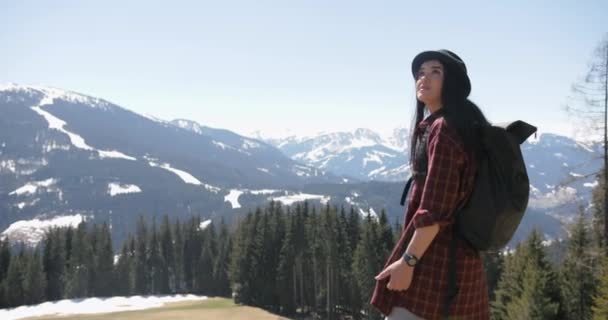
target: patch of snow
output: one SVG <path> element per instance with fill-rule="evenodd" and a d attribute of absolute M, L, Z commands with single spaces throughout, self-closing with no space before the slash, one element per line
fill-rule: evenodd
<path fill-rule="evenodd" d="M 212 142 L 213 144 L 219 147 L 224 150 L 228 148 L 232 149 L 236 149 L 235 148 L 227 145 L 221 142 L 213 141 Z"/>
<path fill-rule="evenodd" d="M 33 201 L 29 202 L 22 202 L 17 204 L 16 206 L 21 210 L 25 208 L 27 206 L 32 206 L 36 204 L 41 200 L 39 199 L 34 199 Z"/>
<path fill-rule="evenodd" d="M 281 191 L 282 190 L 267 189 L 263 189 L 261 190 L 250 190 L 248 191 L 249 193 L 257 195 L 262 194 L 271 194 L 276 193 Z"/>
<path fill-rule="evenodd" d="M 217 193 L 222 189 L 205 183 L 203 183 L 195 177 L 189 173 L 185 171 L 173 168 L 170 164 L 164 163 L 165 164 L 160 164 L 150 161 L 149 164 L 153 167 L 159 167 L 175 174 L 186 183 L 191 184 L 204 186 L 208 190 Z"/>
<path fill-rule="evenodd" d="M 594 188 L 598 186 L 599 184 L 599 183 L 597 180 L 591 183 L 583 183 L 584 187 Z"/>
<path fill-rule="evenodd" d="M 541 191 L 537 188 L 534 186 L 530 184 L 530 192 L 534 195 L 539 196 L 537 195 L 541 195 Z"/>
<path fill-rule="evenodd" d="M 224 197 L 224 201 L 230 202 L 231 205 L 233 209 L 236 209 L 241 207 L 240 202 L 239 204 L 238 199 L 243 192 L 244 191 L 233 189 L 231 190 L 230 190 L 229 194 Z"/>
<path fill-rule="evenodd" d="M 585 175 L 572 172 L 570 172 L 569 175 L 573 177 L 580 178 L 580 177 L 584 177 Z"/>
<path fill-rule="evenodd" d="M 326 204 L 330 199 L 328 196 L 311 194 L 299 193 L 300 194 L 288 195 L 272 198 L 272 200 L 279 202 L 281 202 L 285 205 L 290 205 L 297 202 L 301 202 L 307 200 L 320 200 L 322 204 Z"/>
<path fill-rule="evenodd" d="M 30 108 L 42 116 L 43 116 L 48 123 L 50 129 L 55 129 L 65 134 L 69 137 L 72 144 L 76 147 L 80 149 L 89 150 L 93 150 L 93 148 L 87 145 L 82 137 L 78 135 L 68 131 L 64 129 L 66 122 L 58 118 L 44 110 L 39 106 L 35 106 Z"/>
<path fill-rule="evenodd" d="M 108 192 L 112 197 L 119 194 L 138 193 L 142 192 L 140 188 L 136 185 L 126 184 L 123 185 L 118 183 L 110 183 L 108 186 Z"/>
<path fill-rule="evenodd" d="M 223 142 L 212 141 L 213 144 L 217 146 L 223 150 L 229 149 L 230 150 L 234 150 L 241 153 L 248 155 L 250 155 L 252 154 L 248 152 L 232 146 L 222 143 Z"/>
<path fill-rule="evenodd" d="M 304 167 L 302 167 L 298 165 L 295 166 L 293 171 L 296 175 L 301 176 L 310 176 L 310 168 Z M 301 169 L 303 168 L 304 170 Z"/>
<path fill-rule="evenodd" d="M 375 175 L 385 170 L 386 168 L 387 167 L 383 166 L 379 168 L 371 171 L 370 173 L 369 171 L 368 177 L 374 176 Z"/>
<path fill-rule="evenodd" d="M 259 148 L 260 146 L 260 144 L 252 140 L 246 139 L 243 140 L 242 148 L 247 149 Z"/>
<path fill-rule="evenodd" d="M 40 219 L 24 220 L 17 221 L 13 223 L 5 230 L 0 234 L 4 237 L 8 237 L 12 241 L 22 241 L 30 245 L 34 246 L 43 238 L 46 231 L 53 227 L 59 227 L 68 226 L 77 227 L 85 218 L 83 215 L 77 214 L 75 215 L 54 217 L 50 219 L 42 220 Z"/>
<path fill-rule="evenodd" d="M 97 151 L 101 158 L 120 158 L 130 160 L 136 160 L 134 157 L 128 156 L 117 151 L 109 151 L 99 150 L 89 146 L 81 136 L 71 132 L 64 129 L 66 122 L 58 118 L 46 111 L 41 108 L 42 105 L 48 104 L 53 102 L 46 101 L 53 98 L 46 97 L 38 105 L 30 108 L 43 117 L 48 123 L 50 129 L 54 129 L 59 131 L 65 134 L 69 137 L 71 144 L 80 149 L 91 151 Z"/>
<path fill-rule="evenodd" d="M 352 206 L 356 206 L 357 205 L 353 200 L 351 197 L 345 197 L 345 199 L 346 203 Z"/>
<path fill-rule="evenodd" d="M 529 167 L 531 168 L 535 168 L 535 165 L 534 164 L 530 164 Z"/>
<path fill-rule="evenodd" d="M 542 195 L 538 197 L 530 198 L 529 202 L 529 206 L 533 208 L 541 208 L 543 209 L 556 207 L 563 204 L 576 200 L 577 194 L 577 190 L 571 187 L 561 187 L 556 190 L 553 190 L 549 193 Z"/>
<path fill-rule="evenodd" d="M 168 122 L 166 121 L 149 114 L 138 114 L 141 116 L 147 119 L 158 123 L 165 124 Z"/>
<path fill-rule="evenodd" d="M 186 130 L 191 131 L 200 135 L 202 132 L 200 125 L 199 124 L 192 121 L 179 119 L 172 122 L 177 125 L 179 127 Z"/>
<path fill-rule="evenodd" d="M 406 163 L 398 167 L 381 173 L 381 175 L 386 176 L 391 176 L 403 174 L 409 172 L 410 166 L 410 165 Z"/>
<path fill-rule="evenodd" d="M 555 156 L 559 158 L 563 158 L 564 157 L 562 153 L 554 153 L 554 157 Z"/>
<path fill-rule="evenodd" d="M 25 306 L 9 309 L 0 309 L 0 318 L 6 320 L 14 320 L 32 317 L 51 316 L 59 316 L 85 314 L 109 313 L 141 310 L 161 307 L 167 303 L 172 303 L 186 301 L 192 301 L 207 300 L 206 296 L 189 295 L 156 296 L 140 296 L 100 298 L 94 298 L 63 300 L 51 302 L 47 302 L 37 305 L 29 306 Z"/>
<path fill-rule="evenodd" d="M 211 224 L 211 220 L 206 220 L 202 222 L 201 222 L 199 226 L 200 231 L 201 230 L 204 230 L 206 228 Z"/>
<path fill-rule="evenodd" d="M 364 167 L 368 165 L 366 164 L 369 162 L 376 162 L 382 165 L 383 163 L 378 154 L 374 153 L 367 153 L 365 158 L 363 160 L 363 165 Z"/>
<path fill-rule="evenodd" d="M 54 141 L 50 142 L 48 142 L 44 144 L 43 143 L 42 150 L 45 153 L 47 153 L 54 150 L 70 150 L 70 146 L 68 145 L 60 144 Z"/>
<path fill-rule="evenodd" d="M 0 171 L 1 172 L 5 169 L 10 172 L 15 173 L 16 171 L 16 164 L 14 160 L 4 160 L 0 161 L 0 169 L 4 169 Z"/>
<path fill-rule="evenodd" d="M 374 210 L 374 209 L 370 207 L 370 214 L 375 217 L 376 217 L 377 219 L 378 215 Z"/>
<path fill-rule="evenodd" d="M 129 160 L 136 161 L 136 158 L 126 155 L 118 151 L 109 151 L 97 150 L 101 158 L 113 158 L 124 159 Z"/>
<path fill-rule="evenodd" d="M 580 147 L 584 149 L 589 152 L 594 152 L 594 150 L 589 146 L 585 143 L 580 141 L 576 141 L 576 144 Z"/>
<path fill-rule="evenodd" d="M 269 170 L 264 168 L 257 168 L 257 170 L 267 173 L 269 173 Z"/>
<path fill-rule="evenodd" d="M 34 194 L 37 190 L 40 187 L 44 187 L 48 188 L 49 187 L 57 182 L 55 179 L 51 178 L 41 181 L 31 182 L 9 193 L 9 195 L 15 195 L 20 196 L 26 194 Z"/>
<path fill-rule="evenodd" d="M 348 147 L 349 148 L 360 148 L 372 146 L 379 144 L 377 142 L 371 139 L 364 137 L 359 137 L 361 138 L 354 139 Z"/>

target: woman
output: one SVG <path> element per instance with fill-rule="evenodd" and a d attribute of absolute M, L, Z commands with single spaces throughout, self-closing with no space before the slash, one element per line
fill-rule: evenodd
<path fill-rule="evenodd" d="M 482 262 L 478 251 L 474 249 L 461 238 L 453 236 L 454 212 L 465 202 L 473 187 L 478 139 L 477 128 L 489 124 L 480 109 L 468 99 L 471 87 L 464 62 L 453 52 L 446 50 L 421 52 L 412 61 L 412 70 L 416 83 L 417 109 L 411 136 L 411 155 L 410 162 L 413 169 L 413 184 L 405 216 L 405 227 L 383 270 L 375 277 L 377 281 L 371 303 L 390 320 L 403 319 L 444 319 L 447 313 L 455 319 L 489 319 L 488 291 Z M 450 275 L 451 245 L 455 256 L 454 265 L 455 274 Z M 448 284 L 451 277 L 456 287 Z M 456 289 L 453 294 L 449 295 L 447 291 Z M 423 120 L 425 113 L 429 115 Z"/>

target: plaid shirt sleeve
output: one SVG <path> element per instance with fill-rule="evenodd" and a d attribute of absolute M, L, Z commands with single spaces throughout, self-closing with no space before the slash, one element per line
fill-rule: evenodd
<path fill-rule="evenodd" d="M 442 228 L 453 223 L 453 211 L 457 206 L 459 197 L 459 189 L 462 169 L 465 159 L 465 155 L 463 147 L 458 140 L 453 138 L 457 132 L 446 123 L 445 119 L 442 118 L 432 124 L 427 146 L 428 168 L 420 204 L 413 217 L 413 224 L 415 228 L 419 228 L 437 224 Z"/>

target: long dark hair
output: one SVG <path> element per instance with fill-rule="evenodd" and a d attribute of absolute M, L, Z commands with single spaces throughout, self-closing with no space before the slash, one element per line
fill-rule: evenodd
<path fill-rule="evenodd" d="M 444 117 L 449 124 L 454 126 L 459 134 L 466 151 L 476 155 L 480 144 L 480 133 L 479 129 L 490 124 L 478 106 L 467 98 L 462 88 L 451 74 L 450 68 L 443 63 L 444 67 L 444 78 L 441 96 L 443 106 L 441 110 Z M 427 111 L 423 102 L 416 98 L 416 110 L 410 132 L 410 165 L 414 165 L 415 152 L 419 138 L 422 133 L 417 130 L 418 125 L 424 118 Z"/>

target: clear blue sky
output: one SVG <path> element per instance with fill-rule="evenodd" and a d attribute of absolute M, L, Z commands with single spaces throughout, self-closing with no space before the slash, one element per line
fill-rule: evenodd
<path fill-rule="evenodd" d="M 608 30 L 608 1 L 252 1 L 63 1 L 1 0 L 0 5 L 0 83 L 36 84 L 62 88 L 103 98 L 139 113 L 149 114 L 164 119 L 187 118 L 208 126 L 226 128 L 244 134 L 258 129 L 269 134 L 281 134 L 287 129 L 301 135 L 323 130 L 343 130 L 364 127 L 380 131 L 410 125 L 414 94 L 410 63 L 415 54 L 426 49 L 447 48 L 459 54 L 467 63 L 473 87 L 471 98 L 481 106 L 491 120 L 496 122 L 523 119 L 539 126 L 542 131 L 570 133 L 569 119 L 561 108 L 570 92 L 570 85 L 583 75 L 593 50 Z"/>

